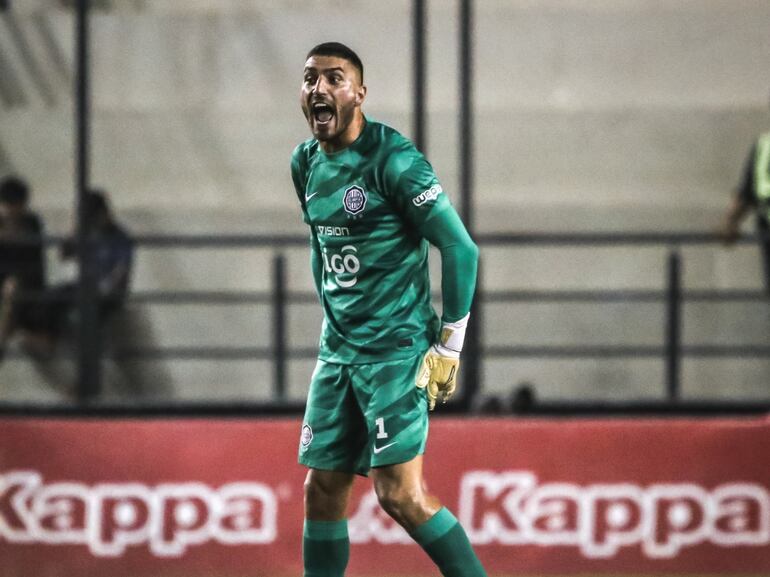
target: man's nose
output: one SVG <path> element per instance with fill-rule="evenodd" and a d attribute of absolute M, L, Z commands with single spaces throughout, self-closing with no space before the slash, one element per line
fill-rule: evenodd
<path fill-rule="evenodd" d="M 327 91 L 327 84 L 323 76 L 319 76 L 316 81 L 311 92 L 325 94 Z"/>

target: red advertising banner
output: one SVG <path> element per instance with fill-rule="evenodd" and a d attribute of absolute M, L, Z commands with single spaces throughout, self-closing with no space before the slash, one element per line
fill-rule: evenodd
<path fill-rule="evenodd" d="M 438 419 L 433 419 L 425 464 L 429 487 L 458 517 L 491 575 L 538 574 L 770 574 L 770 420 L 576 420 Z M 0 576 L 5 577 L 55 576 L 60 577 L 189 577 L 301 575 L 302 487 L 305 470 L 295 462 L 301 427 L 298 420 L 65 420 L 0 418 Z M 437 575 L 427 556 L 380 509 L 367 479 L 358 479 L 350 513 L 351 558 L 348 575 Z"/>

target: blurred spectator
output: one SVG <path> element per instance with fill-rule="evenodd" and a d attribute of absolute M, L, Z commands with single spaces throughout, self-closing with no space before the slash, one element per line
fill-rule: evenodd
<path fill-rule="evenodd" d="M 123 306 L 127 297 L 133 261 L 134 243 L 130 236 L 114 217 L 104 192 L 100 191 L 92 191 L 86 196 L 87 216 L 91 232 L 90 239 L 94 244 L 94 265 L 99 301 L 99 318 L 102 323 Z M 68 282 L 54 287 L 51 291 L 51 305 L 49 313 L 49 331 L 54 339 L 60 336 L 76 307 L 76 302 L 78 286 L 77 282 Z M 72 238 L 63 243 L 61 255 L 63 261 L 76 256 L 76 240 Z"/>
<path fill-rule="evenodd" d="M 500 415 L 506 412 L 506 407 L 498 395 L 477 395 L 473 404 L 473 413 L 480 415 Z"/>
<path fill-rule="evenodd" d="M 43 234 L 43 225 L 39 216 L 29 209 L 29 187 L 23 180 L 15 177 L 8 177 L 0 182 L 0 361 L 11 338 L 17 330 L 35 332 L 43 329 L 45 325 L 45 311 L 40 300 L 45 284 L 44 252 L 42 240 Z"/>
<path fill-rule="evenodd" d="M 733 244 L 739 235 L 740 225 L 749 212 L 755 211 L 757 218 L 757 231 L 759 236 L 764 268 L 765 288 L 770 293 L 770 131 L 759 136 L 746 159 L 740 184 L 732 199 L 723 221 L 720 231 L 720 235 L 727 246 Z"/>
<path fill-rule="evenodd" d="M 530 383 L 525 381 L 519 384 L 512 393 L 510 399 L 510 403 L 511 411 L 515 414 L 525 414 L 531 412 L 535 405 L 536 401 L 534 386 Z"/>

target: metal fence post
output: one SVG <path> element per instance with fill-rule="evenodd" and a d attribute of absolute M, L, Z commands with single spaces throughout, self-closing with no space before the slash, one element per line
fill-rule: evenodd
<path fill-rule="evenodd" d="M 483 326 L 483 302 L 482 269 L 481 262 L 479 262 L 478 277 L 475 295 L 472 303 L 463 354 L 463 361 L 460 374 L 461 381 L 461 405 L 464 411 L 468 411 L 472 409 L 480 387 L 483 347 L 481 326 Z"/>
<path fill-rule="evenodd" d="M 459 87 L 460 109 L 460 159 L 460 215 L 470 233 L 474 227 L 473 201 L 474 165 L 473 145 L 474 137 L 473 93 L 473 0 L 461 0 L 460 4 L 459 17 L 460 39 L 459 71 L 460 83 Z"/>
<path fill-rule="evenodd" d="M 474 195 L 474 125 L 473 102 L 473 0 L 461 0 L 459 7 L 459 65 L 460 129 L 459 133 L 460 143 L 460 214 L 468 231 L 473 235 L 474 223 L 473 205 Z M 469 410 L 480 387 L 482 355 L 481 338 L 481 316 L 483 288 L 481 282 L 481 264 L 480 262 L 476 292 L 472 307 L 464 353 L 464 365 L 462 369 L 463 388 L 461 403 L 463 409 Z"/>
<path fill-rule="evenodd" d="M 78 260 L 80 269 L 77 296 L 77 307 L 79 314 L 78 341 L 78 397 L 80 401 L 90 400 L 99 394 L 101 386 L 101 340 L 99 316 L 99 307 L 93 258 L 94 246 L 90 239 L 90 223 L 88 202 L 89 184 L 90 138 L 89 127 L 90 123 L 89 52 L 89 0 L 77 0 L 76 34 L 77 72 L 75 81 L 76 147 L 77 222 Z"/>
<path fill-rule="evenodd" d="M 413 0 L 413 109 L 413 127 L 414 141 L 416 148 L 426 155 L 427 153 L 425 99 L 426 71 L 426 15 L 425 0 Z"/>
<path fill-rule="evenodd" d="M 665 346 L 667 399 L 673 402 L 678 401 L 680 388 L 681 340 L 681 260 L 678 250 L 674 249 L 669 254 L 667 272 L 667 310 L 666 339 Z"/>
<path fill-rule="evenodd" d="M 287 353 L 286 338 L 286 286 L 285 257 L 281 254 L 277 254 L 273 260 L 272 314 L 273 326 L 273 378 L 274 398 L 279 401 L 285 401 L 286 395 L 286 357 Z"/>

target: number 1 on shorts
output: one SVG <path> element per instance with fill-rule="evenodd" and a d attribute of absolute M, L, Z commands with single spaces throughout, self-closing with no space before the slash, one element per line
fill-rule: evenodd
<path fill-rule="evenodd" d="M 378 431 L 376 437 L 378 439 L 384 439 L 388 438 L 388 434 L 385 432 L 384 423 L 384 418 L 379 416 L 375 421 Z"/>

